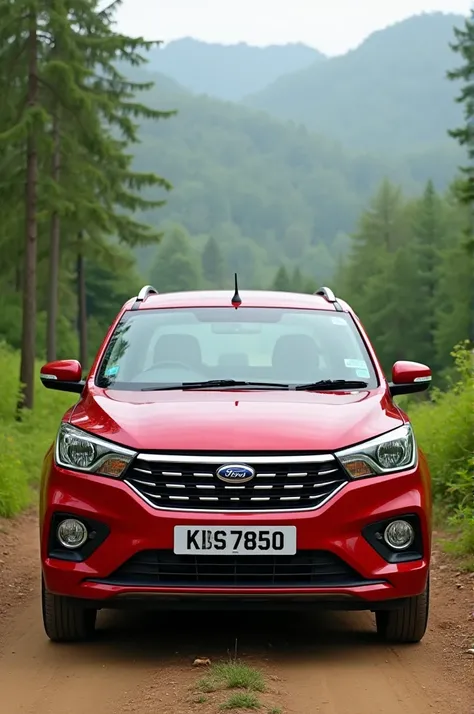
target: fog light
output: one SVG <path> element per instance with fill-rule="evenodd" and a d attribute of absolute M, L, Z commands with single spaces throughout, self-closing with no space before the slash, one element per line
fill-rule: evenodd
<path fill-rule="evenodd" d="M 66 519 L 59 524 L 57 531 L 57 538 L 62 546 L 69 549 L 76 549 L 81 547 L 86 541 L 88 537 L 88 533 L 86 527 L 81 521 L 74 519 Z"/>
<path fill-rule="evenodd" d="M 414 529 L 410 523 L 404 520 L 394 520 L 385 528 L 384 535 L 384 540 L 393 550 L 405 550 L 411 546 L 415 537 L 415 533 Z"/>

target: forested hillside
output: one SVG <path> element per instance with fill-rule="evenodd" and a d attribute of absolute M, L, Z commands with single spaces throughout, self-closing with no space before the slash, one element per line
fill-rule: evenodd
<path fill-rule="evenodd" d="M 461 113 L 453 100 L 459 87 L 446 79 L 446 72 L 455 66 L 456 59 L 449 46 L 453 39 L 453 27 L 462 25 L 464 17 L 436 13 L 414 17 L 373 34 L 358 48 L 346 54 L 312 66 L 277 80 L 270 86 L 246 100 L 249 105 L 266 111 L 280 118 L 303 123 L 309 128 L 332 137 L 353 148 L 386 152 L 389 148 L 404 152 L 432 147 L 447 142 L 446 131 L 460 121 Z"/>
<path fill-rule="evenodd" d="M 393 152 L 372 154 L 345 147 L 301 127 L 283 123 L 244 107 L 190 94 L 160 75 L 151 75 L 155 87 L 145 95 L 148 104 L 156 108 L 177 109 L 177 116 L 168 122 L 142 124 L 142 143 L 134 148 L 137 167 L 142 171 L 154 171 L 159 167 L 174 186 L 165 207 L 143 214 L 143 219 L 156 225 L 168 222 L 181 224 L 192 236 L 196 236 L 195 245 L 202 248 L 203 239 L 198 237 L 212 235 L 218 240 L 227 261 L 229 275 L 237 267 L 250 287 L 267 283 L 281 260 L 287 259 L 321 279 L 330 278 L 347 244 L 346 234 L 352 230 L 358 215 L 385 176 L 402 185 L 408 195 L 421 191 L 427 180 L 433 179 L 438 190 L 446 189 L 462 156 L 452 141 L 444 152 L 437 149 L 400 154 Z M 151 257 L 150 250 L 141 253 L 140 264 L 146 265 Z M 132 75 L 137 80 L 151 77 L 142 71 Z"/>
<path fill-rule="evenodd" d="M 255 47 L 242 43 L 234 45 L 223 45 L 203 42 L 190 38 L 184 38 L 152 50 L 149 54 L 149 70 L 164 73 L 195 93 L 207 94 L 221 99 L 238 101 L 249 94 L 260 91 L 280 77 L 307 67 L 313 63 L 322 61 L 326 58 L 315 49 L 301 44 L 291 44 L 279 46 Z"/>

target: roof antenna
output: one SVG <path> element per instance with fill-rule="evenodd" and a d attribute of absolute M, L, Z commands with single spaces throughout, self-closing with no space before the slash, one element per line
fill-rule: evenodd
<path fill-rule="evenodd" d="M 241 305 L 242 301 L 239 294 L 238 289 L 238 282 L 237 273 L 235 273 L 235 291 L 234 295 L 232 299 L 232 304 L 235 309 L 236 309 Z"/>

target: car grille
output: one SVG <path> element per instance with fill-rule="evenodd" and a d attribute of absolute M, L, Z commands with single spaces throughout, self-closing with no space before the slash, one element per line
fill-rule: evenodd
<path fill-rule="evenodd" d="M 294 456 L 279 457 L 247 456 L 200 457 L 172 456 L 140 454 L 126 475 L 126 482 L 143 498 L 154 507 L 181 510 L 218 511 L 281 511 L 313 509 L 322 505 L 347 483 L 347 475 L 332 455 Z M 223 465 L 237 462 L 251 466 L 255 471 L 255 477 L 248 483 L 237 485 L 224 483 L 216 476 L 216 470 Z"/>
<path fill-rule="evenodd" d="M 177 555 L 171 551 L 159 550 L 140 551 L 108 577 L 95 582 L 121 586 L 142 587 L 164 586 L 201 587 L 349 587 L 370 584 L 374 582 L 365 579 L 337 556 L 329 552 L 321 551 L 300 551 L 294 556 L 212 556 Z"/>

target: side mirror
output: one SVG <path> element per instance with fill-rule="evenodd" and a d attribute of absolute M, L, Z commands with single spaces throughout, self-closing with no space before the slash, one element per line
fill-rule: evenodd
<path fill-rule="evenodd" d="M 49 389 L 81 394 L 85 386 L 85 382 L 82 378 L 82 368 L 80 363 L 76 360 L 61 360 L 45 364 L 41 369 L 40 377 L 43 385 Z"/>
<path fill-rule="evenodd" d="M 389 386 L 392 396 L 415 393 L 424 391 L 428 389 L 431 383 L 432 377 L 431 371 L 429 367 L 420 363 L 407 361 L 397 361 L 392 368 L 392 381 Z"/>

